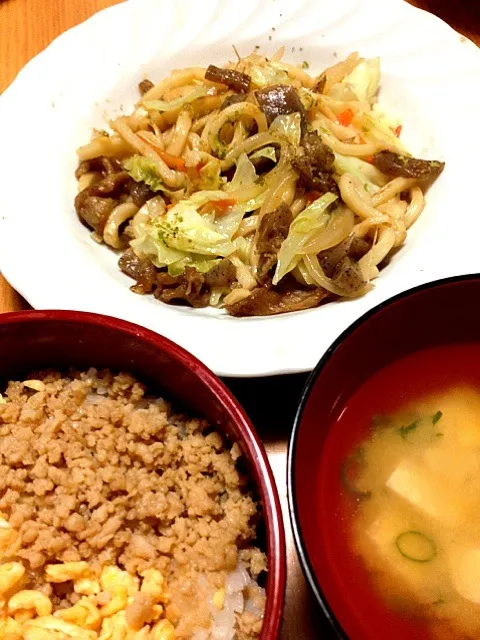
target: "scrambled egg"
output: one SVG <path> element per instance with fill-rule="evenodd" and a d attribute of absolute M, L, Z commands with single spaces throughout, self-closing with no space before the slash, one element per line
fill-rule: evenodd
<path fill-rule="evenodd" d="M 74 591 L 81 596 L 73 606 L 55 611 L 49 597 L 38 590 L 20 589 L 26 568 L 19 562 L 8 562 L 0 565 L 0 637 L 10 640 L 67 640 L 71 638 L 77 640 L 175 640 L 174 624 L 165 617 L 164 605 L 169 599 L 163 575 L 157 569 L 148 569 L 139 576 L 132 575 L 116 566 L 106 566 L 98 577 L 92 574 L 87 562 L 72 562 L 45 566 L 45 581 L 52 583 L 73 582 Z"/>

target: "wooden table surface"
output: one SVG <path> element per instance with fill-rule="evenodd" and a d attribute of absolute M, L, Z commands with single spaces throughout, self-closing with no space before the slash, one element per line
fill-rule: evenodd
<path fill-rule="evenodd" d="M 250 380 L 230 380 L 226 382 L 242 403 L 256 425 L 266 444 L 281 496 L 287 532 L 288 556 L 288 586 L 282 640 L 301 640 L 332 637 L 315 602 L 302 576 L 294 548 L 288 523 L 285 481 L 285 451 L 298 397 L 306 378 L 302 375 Z M 10 84 L 23 65 L 46 46 L 60 33 L 84 20 L 97 11 L 116 3 L 120 0 L 0 0 L 0 93 Z M 411 0 L 411 4 L 435 13 L 456 29 L 480 45 L 480 3 L 476 0 Z M 0 313 L 29 307 L 0 275 Z M 263 408 L 256 405 L 252 398 L 264 397 Z M 280 408 L 274 399 L 282 398 L 283 403 Z"/>

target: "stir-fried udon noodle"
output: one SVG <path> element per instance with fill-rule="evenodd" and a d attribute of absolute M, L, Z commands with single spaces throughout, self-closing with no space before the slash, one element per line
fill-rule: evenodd
<path fill-rule="evenodd" d="M 232 316 L 267 315 L 310 308 L 329 300 L 365 295 L 393 250 L 405 242 L 407 231 L 424 209 L 424 188 L 443 171 L 443 162 L 413 159 L 400 140 L 401 124 L 377 104 L 380 72 L 379 59 L 362 59 L 355 53 L 314 78 L 305 69 L 282 62 L 282 50 L 268 59 L 256 52 L 224 67 L 178 69 L 157 84 L 144 80 L 139 86 L 141 97 L 133 113 L 110 121 L 110 132 L 96 131 L 90 143 L 77 150 L 80 162 L 77 172 L 79 191 L 75 203 L 78 216 L 93 229 L 92 238 L 122 252 L 119 267 L 136 281 L 133 292 L 152 295 L 166 303 L 224 307 Z"/>

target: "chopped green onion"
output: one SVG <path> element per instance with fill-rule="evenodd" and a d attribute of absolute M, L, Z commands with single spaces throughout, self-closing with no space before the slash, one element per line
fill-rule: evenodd
<path fill-rule="evenodd" d="M 434 425 L 441 419 L 443 415 L 442 411 L 438 411 L 433 415 L 432 420 L 433 425 Z"/>
<path fill-rule="evenodd" d="M 419 531 L 407 531 L 400 534 L 395 540 L 395 544 L 402 556 L 412 561 L 422 563 L 431 561 L 437 556 L 437 550 L 434 541 Z"/>
<path fill-rule="evenodd" d="M 412 432 L 417 429 L 421 421 L 422 420 L 418 419 L 406 426 L 404 426 L 400 427 L 400 434 L 404 439 Z"/>

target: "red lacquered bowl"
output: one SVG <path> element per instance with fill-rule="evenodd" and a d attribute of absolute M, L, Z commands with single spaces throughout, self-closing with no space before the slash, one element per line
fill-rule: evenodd
<path fill-rule="evenodd" d="M 385 607 L 359 612 L 361 596 L 356 588 L 349 587 L 350 575 L 341 575 L 340 564 L 328 549 L 323 534 L 333 513 L 319 511 L 320 497 L 316 493 L 323 450 L 329 432 L 351 396 L 362 383 L 389 364 L 407 355 L 426 348 L 480 342 L 480 275 L 467 275 L 438 281 L 410 290 L 387 301 L 366 314 L 346 330 L 331 346 L 310 376 L 303 391 L 289 445 L 288 462 L 288 491 L 290 514 L 297 548 L 305 575 L 336 636 L 353 640 L 369 640 L 387 637 L 384 630 L 390 627 L 390 636 L 394 638 L 414 637 L 408 633 L 397 634 Z M 382 632 L 378 620 L 382 615 Z M 344 544 L 339 540 L 338 549 Z"/>
<path fill-rule="evenodd" d="M 264 509 L 264 542 L 267 550 L 269 566 L 266 589 L 267 599 L 261 640 L 275 640 L 278 636 L 282 619 L 286 574 L 285 541 L 280 504 L 272 472 L 262 443 L 242 408 L 224 384 L 202 363 L 178 345 L 151 331 L 124 321 L 96 314 L 68 311 L 26 311 L 0 315 L 0 380 L 3 384 L 33 370 L 44 368 L 95 367 L 130 372 L 148 385 L 152 385 L 196 414 L 204 416 L 243 448 L 251 476 L 256 483 Z"/>

